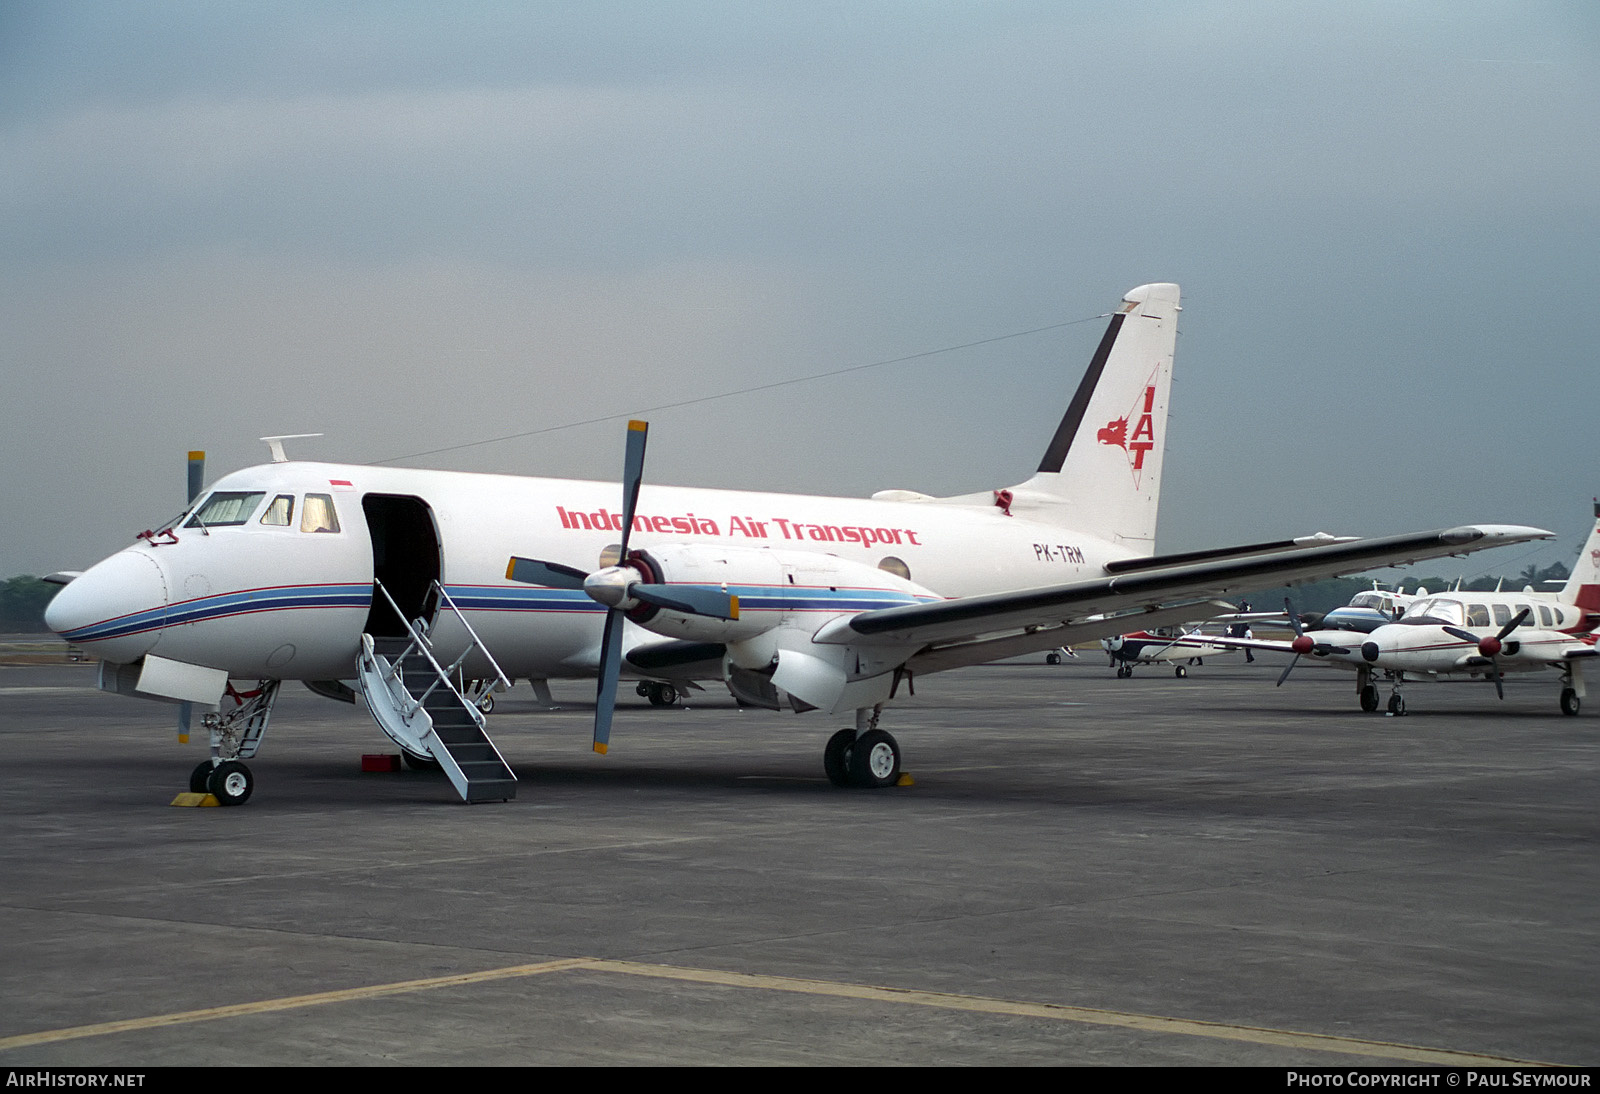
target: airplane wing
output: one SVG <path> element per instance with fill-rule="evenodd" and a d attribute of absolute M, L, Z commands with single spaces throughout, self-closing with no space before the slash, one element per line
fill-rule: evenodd
<path fill-rule="evenodd" d="M 1263 586 L 1349 575 L 1380 565 L 1399 565 L 1553 536 L 1549 531 L 1521 526 L 1479 525 L 1231 556 L 1131 566 L 1105 577 L 1033 589 L 867 611 L 830 621 L 813 637 L 816 643 L 920 648 L 907 666 L 915 671 L 934 671 L 1195 618 L 1196 606 L 1217 597 L 1251 591 Z"/>

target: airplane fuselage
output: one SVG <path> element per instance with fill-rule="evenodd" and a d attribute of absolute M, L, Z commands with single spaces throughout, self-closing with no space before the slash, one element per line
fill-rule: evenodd
<path fill-rule="evenodd" d="M 317 680 L 350 677 L 362 633 L 373 620 L 374 578 L 383 582 L 410 614 L 423 608 L 423 589 L 436 577 L 510 675 L 532 677 L 582 676 L 593 673 L 604 607 L 579 590 L 532 587 L 505 578 L 509 555 L 535 556 L 587 570 L 615 561 L 601 555 L 621 538 L 619 488 L 611 483 L 292 461 L 248 468 L 223 477 L 170 532 L 150 536 L 90 569 L 58 595 L 51 620 L 63 636 L 105 661 L 128 664 L 148 654 L 246 677 Z M 727 581 L 748 613 L 769 613 L 815 627 L 840 614 L 925 599 L 973 595 L 1061 583 L 1100 573 L 1106 562 L 1139 552 L 974 503 L 861 499 L 646 485 L 641 495 L 630 548 L 683 543 L 724 549 L 732 558 Z M 212 499 L 237 494 L 239 514 L 225 524 L 196 521 Z M 461 628 L 446 614 L 433 638 L 444 649 L 466 647 Z M 855 566 L 843 581 L 827 560 L 845 560 L 884 575 L 882 581 L 862 582 Z M 745 563 L 759 550 L 780 561 L 752 583 Z"/>

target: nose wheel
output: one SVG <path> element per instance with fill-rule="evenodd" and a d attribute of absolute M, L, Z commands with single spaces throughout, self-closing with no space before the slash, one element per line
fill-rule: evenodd
<path fill-rule="evenodd" d="M 207 781 L 207 790 L 224 806 L 243 805 L 249 798 L 253 790 L 253 776 L 246 765 L 237 761 L 226 761 L 215 766 L 212 770 Z"/>

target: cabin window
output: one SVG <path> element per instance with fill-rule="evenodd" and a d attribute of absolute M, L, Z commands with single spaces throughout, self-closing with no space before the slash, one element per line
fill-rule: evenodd
<path fill-rule="evenodd" d="M 1538 606 L 1538 611 L 1541 625 L 1546 628 L 1551 628 L 1554 624 L 1554 620 L 1550 608 L 1542 604 Z"/>
<path fill-rule="evenodd" d="M 1490 617 L 1488 607 L 1482 604 L 1472 604 L 1467 607 L 1467 626 L 1486 627 L 1490 625 Z"/>
<path fill-rule="evenodd" d="M 326 533 L 336 533 L 341 530 L 330 494 L 306 494 L 303 509 L 301 523 L 301 532 Z"/>
<path fill-rule="evenodd" d="M 214 492 L 184 526 L 210 528 L 242 525 L 247 521 L 264 496 L 264 492 Z"/>
<path fill-rule="evenodd" d="M 878 562 L 878 569 L 909 581 L 911 575 L 909 568 L 903 560 L 895 556 L 886 556 Z"/>
<path fill-rule="evenodd" d="M 261 525 L 276 526 L 289 526 L 292 522 L 294 499 L 292 495 L 278 495 L 267 507 L 260 520 Z"/>
<path fill-rule="evenodd" d="M 1496 626 L 1503 626 L 1509 623 L 1512 617 L 1511 609 L 1506 604 L 1497 604 L 1493 605 L 1494 622 Z"/>

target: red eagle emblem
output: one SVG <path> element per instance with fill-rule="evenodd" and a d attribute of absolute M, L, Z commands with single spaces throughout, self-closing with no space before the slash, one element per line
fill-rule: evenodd
<path fill-rule="evenodd" d="M 1145 456 L 1155 445 L 1153 413 L 1156 392 L 1154 384 L 1150 382 L 1136 400 L 1128 415 L 1111 421 L 1097 432 L 1097 443 L 1123 448 L 1128 456 L 1136 490 L 1140 487 Z M 1130 437 L 1130 421 L 1134 422 Z"/>

